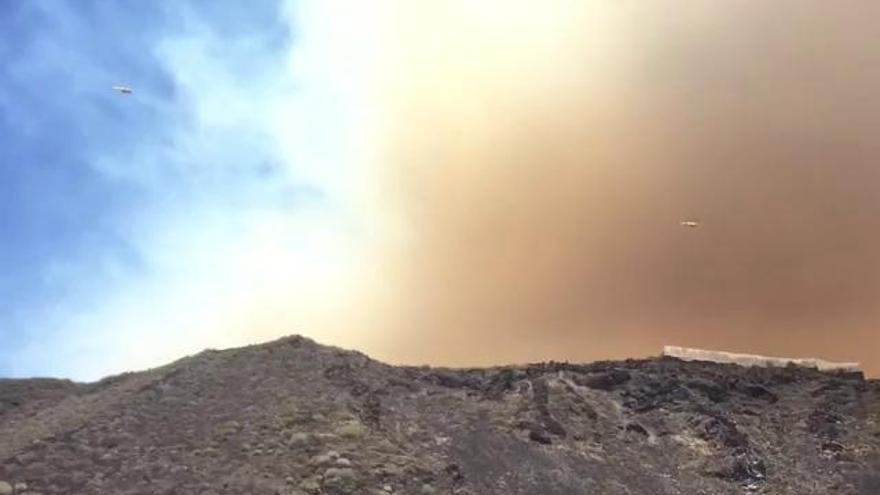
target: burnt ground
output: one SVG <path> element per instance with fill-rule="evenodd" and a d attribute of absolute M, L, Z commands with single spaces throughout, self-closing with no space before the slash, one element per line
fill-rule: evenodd
<path fill-rule="evenodd" d="M 116 376 L 88 385 L 59 380 L 0 380 L 0 494 L 390 494 L 551 495 L 574 494 L 719 495 L 748 493 L 780 495 L 880 494 L 880 383 L 854 375 L 836 375 L 800 368 L 765 369 L 659 359 L 584 364 L 552 363 L 484 369 L 446 369 L 387 366 L 358 353 L 322 346 L 296 335 L 267 344 L 221 351 L 207 351 L 161 368 Z"/>

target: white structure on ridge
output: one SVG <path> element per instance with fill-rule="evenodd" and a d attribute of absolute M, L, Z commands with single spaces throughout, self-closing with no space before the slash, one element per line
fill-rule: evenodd
<path fill-rule="evenodd" d="M 716 351 L 670 346 L 664 346 L 662 356 L 671 357 L 687 361 L 706 361 L 720 363 L 726 363 L 749 367 L 753 366 L 766 367 L 784 367 L 790 365 L 794 365 L 826 371 L 847 372 L 861 372 L 860 363 L 856 362 L 831 362 L 814 358 L 790 358 L 772 357 L 748 354 L 740 354 L 720 351 Z"/>

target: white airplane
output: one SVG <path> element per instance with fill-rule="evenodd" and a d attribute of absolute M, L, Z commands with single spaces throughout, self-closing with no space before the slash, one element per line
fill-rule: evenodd
<path fill-rule="evenodd" d="M 122 85 L 117 85 L 112 87 L 112 89 L 118 91 L 119 93 L 126 94 L 132 94 L 134 90 L 130 87 Z"/>
<path fill-rule="evenodd" d="M 696 228 L 700 226 L 699 222 L 692 220 L 688 220 L 686 221 L 681 221 L 680 224 L 681 226 L 691 228 Z"/>

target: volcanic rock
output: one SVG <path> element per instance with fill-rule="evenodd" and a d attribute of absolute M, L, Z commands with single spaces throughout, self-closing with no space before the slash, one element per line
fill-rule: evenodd
<path fill-rule="evenodd" d="M 296 335 L 263 345 L 201 353 L 154 370 L 118 375 L 88 385 L 60 380 L 0 380 L 0 494 L 40 493 L 50 494 L 344 494 L 725 495 L 752 493 L 780 495 L 880 495 L 880 383 L 857 374 L 844 375 L 800 367 L 747 368 L 738 365 L 662 358 L 585 364 L 549 363 L 481 369 L 448 369 L 387 366 L 358 353 L 324 346 Z"/>

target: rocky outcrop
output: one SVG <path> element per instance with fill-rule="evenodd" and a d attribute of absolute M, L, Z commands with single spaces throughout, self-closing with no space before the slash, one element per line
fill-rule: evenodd
<path fill-rule="evenodd" d="M 799 367 L 763 368 L 665 358 L 584 364 L 550 363 L 483 369 L 447 369 L 387 366 L 356 353 L 319 345 L 298 336 L 267 344 L 223 351 L 208 351 L 155 370 L 112 377 L 92 385 L 0 380 L 0 397 L 10 405 L 0 413 L 0 489 L 15 494 L 363 494 L 497 494 L 720 495 L 750 493 L 781 495 L 876 495 L 880 486 L 880 385 L 875 381 Z"/>

